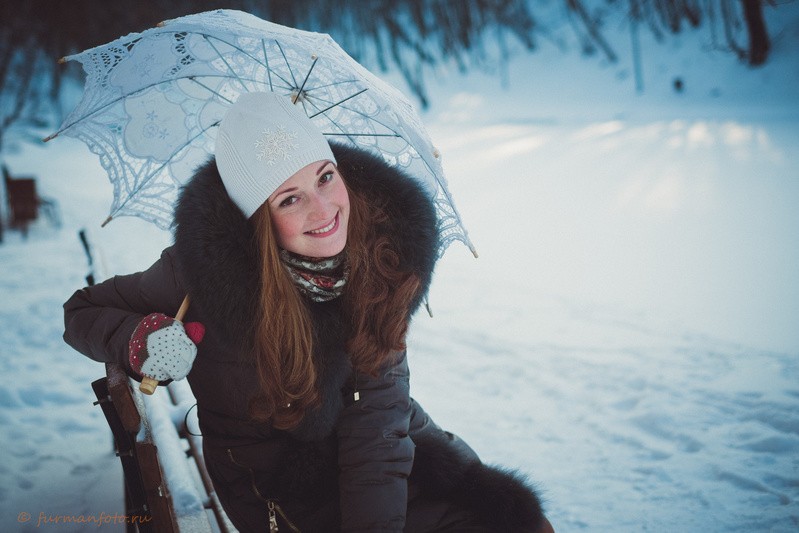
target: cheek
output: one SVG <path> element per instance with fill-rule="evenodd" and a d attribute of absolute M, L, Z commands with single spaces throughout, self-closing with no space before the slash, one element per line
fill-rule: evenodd
<path fill-rule="evenodd" d="M 271 219 L 276 238 L 279 246 L 285 248 L 287 243 L 288 243 L 301 232 L 301 228 L 297 224 L 297 218 L 290 215 L 279 215 L 271 214 Z"/>
<path fill-rule="evenodd" d="M 350 206 L 348 193 L 346 187 L 342 184 L 340 184 L 336 192 L 336 198 L 335 202 L 341 209 L 347 213 L 349 213 L 349 208 Z"/>

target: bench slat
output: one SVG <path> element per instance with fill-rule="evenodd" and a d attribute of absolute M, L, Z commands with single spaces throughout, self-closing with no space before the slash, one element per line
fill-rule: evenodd
<path fill-rule="evenodd" d="M 106 363 L 106 377 L 94 382 L 92 386 L 112 431 L 125 478 L 127 515 L 139 517 L 138 531 L 175 533 L 184 532 L 236 532 L 221 506 L 205 466 L 202 454 L 202 437 L 190 435 L 183 427 L 176 427 L 171 410 L 176 409 L 174 391 L 167 396 L 144 398 L 135 388 L 132 381 L 118 364 Z M 176 509 L 173 492 L 169 484 L 174 483 L 185 509 Z M 169 463 L 169 475 L 165 475 L 163 460 Z M 188 468 L 191 463 L 198 470 L 192 475 Z M 186 441 L 189 449 L 188 455 L 183 446 Z"/>

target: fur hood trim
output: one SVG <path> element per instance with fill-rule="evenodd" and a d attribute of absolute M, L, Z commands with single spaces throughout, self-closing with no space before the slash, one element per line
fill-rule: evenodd
<path fill-rule="evenodd" d="M 243 360 L 252 353 L 258 309 L 260 260 L 258 243 L 253 226 L 227 194 L 215 163 L 212 159 L 203 166 L 181 192 L 175 214 L 175 256 L 186 288 L 192 299 L 192 305 L 201 310 L 206 327 L 214 331 L 223 346 Z M 379 158 L 357 149 L 332 145 L 338 168 L 350 190 L 362 196 L 370 205 L 381 206 L 388 217 L 378 230 L 391 239 L 400 257 L 402 267 L 411 270 L 420 277 L 422 289 L 408 312 L 415 312 L 429 287 L 438 250 L 438 231 L 434 205 L 417 182 Z M 322 400 L 318 408 L 307 412 L 300 425 L 290 432 L 295 438 L 308 441 L 322 438 L 331 432 L 343 405 L 340 391 L 352 369 L 342 336 L 343 327 L 339 299 L 321 303 L 309 302 L 315 335 L 314 356 Z"/>
<path fill-rule="evenodd" d="M 181 191 L 175 214 L 175 245 L 176 255 L 188 291 L 229 345 L 237 347 L 247 353 L 252 341 L 254 325 L 249 317 L 256 317 L 260 261 L 257 242 L 252 225 L 230 199 L 221 180 L 215 162 L 211 160 L 199 169 L 191 180 Z M 331 145 L 341 173 L 350 189 L 364 196 L 370 204 L 383 206 L 389 219 L 381 230 L 394 241 L 404 267 L 412 269 L 420 278 L 422 290 L 409 311 L 415 312 L 429 289 L 438 250 L 438 226 L 433 202 L 417 182 L 398 169 L 389 165 L 381 158 L 356 148 Z"/>

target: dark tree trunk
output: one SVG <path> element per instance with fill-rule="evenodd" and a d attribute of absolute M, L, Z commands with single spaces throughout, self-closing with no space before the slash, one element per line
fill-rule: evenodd
<path fill-rule="evenodd" d="M 765 23 L 762 10 L 762 0 L 742 0 L 745 18 L 748 31 L 749 41 L 748 61 L 750 65 L 756 66 L 765 63 L 770 49 L 770 42 Z"/>
<path fill-rule="evenodd" d="M 604 38 L 599 30 L 597 21 L 593 20 L 588 13 L 580 0 L 566 0 L 567 7 L 577 13 L 584 25 L 586 30 L 593 41 L 602 49 L 609 61 L 613 63 L 617 63 L 617 56 L 613 50 Z"/>
<path fill-rule="evenodd" d="M 681 13 L 689 22 L 692 27 L 696 28 L 700 26 L 702 20 L 701 13 L 701 9 L 697 2 L 693 0 L 682 0 L 682 4 Z"/>
<path fill-rule="evenodd" d="M 644 87 L 641 60 L 641 51 L 639 31 L 639 26 L 642 16 L 641 11 L 641 7 L 638 0 L 630 0 L 630 9 L 629 13 L 630 21 L 630 26 L 631 44 L 635 77 L 636 90 L 639 94 L 643 93 Z"/>

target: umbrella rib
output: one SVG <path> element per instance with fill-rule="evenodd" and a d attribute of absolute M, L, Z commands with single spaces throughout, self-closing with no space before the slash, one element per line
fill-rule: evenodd
<path fill-rule="evenodd" d="M 248 90 L 245 84 L 225 58 L 217 48 L 211 41 L 210 37 L 205 34 L 201 34 L 206 41 L 213 49 L 219 57 L 225 64 L 230 72 L 241 85 L 244 90 Z M 239 51 L 244 52 L 240 48 Z"/>
<path fill-rule="evenodd" d="M 272 71 L 268 63 L 267 54 L 264 39 L 261 40 L 265 59 L 265 63 L 263 63 L 256 57 L 232 42 L 215 36 L 202 33 L 197 34 L 203 36 L 206 40 L 212 38 L 233 48 L 244 55 L 266 68 L 267 72 L 269 76 L 270 90 L 273 90 L 271 78 Z M 277 77 L 286 84 L 289 89 L 292 88 L 291 83 L 277 72 L 273 72 Z M 296 81 L 294 81 L 294 86 L 296 86 Z M 280 47 L 279 43 L 275 41 L 278 45 Z"/>
<path fill-rule="evenodd" d="M 326 108 L 317 112 L 308 117 L 312 119 L 321 114 L 325 113 L 329 110 L 340 105 L 349 100 L 367 91 L 369 88 L 365 88 L 351 95 L 336 103 L 334 103 Z"/>
<path fill-rule="evenodd" d="M 305 93 L 309 93 L 313 91 L 318 91 L 318 90 L 339 85 L 347 84 L 352 83 L 358 83 L 359 80 L 353 79 L 351 80 L 345 80 L 334 82 L 327 84 L 323 85 L 319 85 L 306 89 Z"/>
<path fill-rule="evenodd" d="M 360 137 L 388 137 L 403 138 L 400 134 L 396 133 L 390 134 L 366 133 L 354 133 L 346 132 L 342 131 L 341 133 L 329 132 L 323 132 L 323 135 L 330 136 L 337 136 Z"/>
<path fill-rule="evenodd" d="M 292 97 L 293 102 L 295 105 L 297 100 L 302 93 L 307 82 L 318 60 L 318 57 L 314 57 L 314 59 L 304 80 L 302 84 L 299 88 L 296 96 Z M 312 118 L 314 117 L 309 117 Z"/>
<path fill-rule="evenodd" d="M 110 215 L 112 217 L 122 209 L 133 197 L 135 195 L 140 192 L 145 185 L 172 160 L 175 155 L 188 146 L 195 140 L 206 133 L 210 129 L 219 125 L 220 121 L 216 121 L 216 122 L 203 129 L 196 135 L 183 144 L 171 153 L 167 158 L 156 170 L 152 172 L 141 181 L 137 187 L 135 187 L 127 197 Z"/>
<path fill-rule="evenodd" d="M 372 122 L 376 123 L 384 127 L 390 131 L 396 131 L 388 125 L 379 120 L 362 112 L 347 106 L 343 105 L 342 104 L 342 108 L 347 110 L 353 113 L 361 116 L 367 119 Z M 401 135 L 398 136 L 402 137 Z"/>
<path fill-rule="evenodd" d="M 294 86 L 292 87 L 296 88 L 297 86 L 297 82 L 290 64 L 288 61 L 284 51 L 279 41 L 275 40 L 275 42 L 278 48 L 279 49 L 288 69 L 291 75 Z"/>
<path fill-rule="evenodd" d="M 271 92 L 275 92 L 274 91 L 272 82 L 271 69 L 269 65 L 268 53 L 267 55 L 265 40 L 261 39 L 262 48 L 264 56 L 264 59 L 268 77 L 270 89 Z"/>
<path fill-rule="evenodd" d="M 340 101 L 338 105 L 354 114 L 359 115 L 363 117 L 369 121 L 373 122 L 382 126 L 387 130 L 398 134 L 396 136 L 404 139 L 404 137 L 398 133 L 388 125 L 379 120 L 360 111 L 352 108 L 345 105 L 340 105 L 347 99 Z M 336 124 L 340 128 L 333 120 L 326 116 L 331 123 Z M 306 98 L 305 101 L 309 101 L 313 105 L 314 105 L 310 98 Z M 320 98 L 316 97 L 318 99 L 324 101 Z M 318 112 L 314 117 L 319 114 Z M 319 108 L 315 106 L 317 109 Z"/>
<path fill-rule="evenodd" d="M 345 136 L 349 139 L 351 143 L 356 144 L 355 140 L 352 138 L 353 136 L 346 133 L 341 126 L 329 117 L 325 116 L 326 119 L 329 120 L 332 125 L 340 130 L 342 132 L 339 134 L 333 134 L 323 133 L 323 135 L 338 135 Z M 318 110 L 320 108 L 313 102 L 313 98 L 305 98 L 303 101 L 303 105 L 304 107 L 306 102 Z M 318 114 L 312 115 L 317 117 Z"/>
<path fill-rule="evenodd" d="M 356 133 L 346 132 L 338 123 L 326 116 L 332 125 L 339 129 L 341 133 L 329 132 L 323 132 L 323 135 L 328 136 L 341 136 L 349 138 L 352 143 L 355 144 L 353 137 L 369 137 L 373 138 L 378 137 L 387 137 L 400 138 L 405 140 L 399 133 L 395 132 L 389 127 L 381 123 L 387 129 L 393 133 Z M 310 98 L 305 98 L 302 103 L 307 102 L 315 108 L 320 109 Z M 334 104 L 334 105 L 309 117 L 312 118 L 338 104 Z M 349 97 L 351 98 L 358 95 L 356 94 Z"/>
<path fill-rule="evenodd" d="M 231 100 L 204 84 L 198 81 L 193 77 L 189 77 L 188 79 L 198 85 L 199 85 L 218 97 L 226 101 L 231 104 L 233 103 Z"/>

